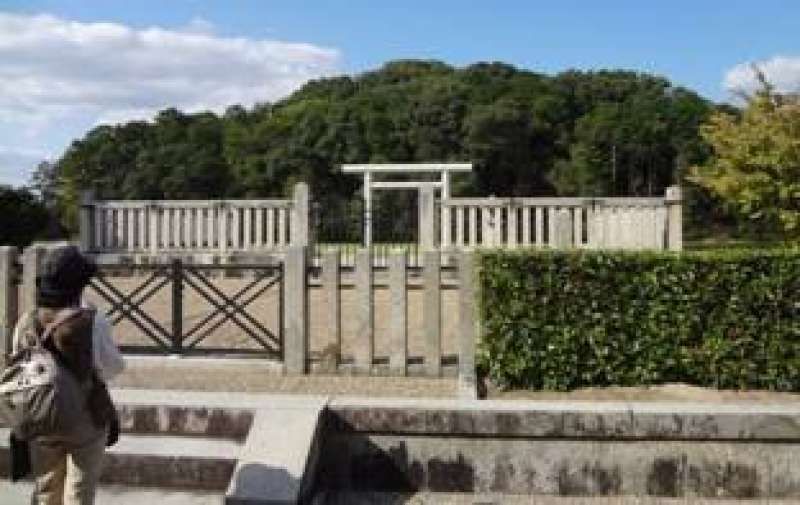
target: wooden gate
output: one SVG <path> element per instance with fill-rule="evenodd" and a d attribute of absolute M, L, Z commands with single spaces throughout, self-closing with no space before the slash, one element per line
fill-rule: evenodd
<path fill-rule="evenodd" d="M 174 354 L 256 354 L 283 359 L 283 267 L 281 263 L 264 265 L 207 265 L 187 264 L 179 259 L 168 264 L 156 265 L 138 265 L 132 268 L 146 272 L 138 285 L 122 289 L 111 277 L 124 266 L 103 266 L 90 284 L 90 288 L 108 304 L 107 315 L 112 325 L 116 326 L 125 321 L 132 323 L 147 339 L 145 344 L 132 344 L 123 340 L 122 351 L 132 352 Z M 277 322 L 271 328 L 249 306 L 271 290 L 277 291 Z M 225 345 L 206 346 L 202 345 L 214 332 L 227 322 L 232 323 L 243 337 Z M 169 290 L 170 308 L 166 322 L 152 314 L 145 304 L 159 294 L 163 297 L 165 290 Z M 192 322 L 187 319 L 186 297 L 190 294 L 204 301 L 210 308 Z M 243 279 L 234 293 L 228 293 L 215 282 L 219 277 Z M 247 270 L 248 277 L 241 276 Z"/>

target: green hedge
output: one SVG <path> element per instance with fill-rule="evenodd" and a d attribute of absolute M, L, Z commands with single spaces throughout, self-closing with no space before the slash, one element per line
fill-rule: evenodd
<path fill-rule="evenodd" d="M 679 382 L 722 388 L 800 391 L 800 251 L 796 250 L 672 252 L 668 253 L 576 252 L 491 252 L 480 255 L 481 312 L 485 332 L 479 349 L 479 364 L 493 380 L 502 387 L 562 390 L 588 386 L 624 386 Z"/>

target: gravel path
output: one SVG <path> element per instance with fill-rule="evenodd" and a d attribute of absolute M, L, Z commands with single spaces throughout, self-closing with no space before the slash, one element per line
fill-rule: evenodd
<path fill-rule="evenodd" d="M 290 376 L 282 375 L 279 366 L 264 360 L 241 359 L 166 358 L 128 358 L 126 371 L 112 382 L 112 387 L 118 388 L 186 390 L 216 392 L 226 391 L 347 396 L 433 398 L 452 398 L 456 396 L 456 380 L 452 378 L 395 377 L 345 375 L 322 375 Z"/>

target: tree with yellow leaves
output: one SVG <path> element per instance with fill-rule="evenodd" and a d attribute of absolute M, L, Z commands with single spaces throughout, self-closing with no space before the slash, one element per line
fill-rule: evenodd
<path fill-rule="evenodd" d="M 746 98 L 746 104 L 739 117 L 723 112 L 714 113 L 701 129 L 701 134 L 713 150 L 713 154 L 704 165 L 692 167 L 688 179 L 721 198 L 734 213 L 746 218 L 764 230 L 776 230 L 795 240 L 800 238 L 800 96 L 777 93 L 760 72 L 756 71 L 761 85 L 757 92 Z"/>

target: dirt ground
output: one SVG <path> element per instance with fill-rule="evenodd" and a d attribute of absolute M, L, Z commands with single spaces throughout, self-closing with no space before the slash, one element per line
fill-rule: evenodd
<path fill-rule="evenodd" d="M 501 400 L 579 401 L 619 401 L 628 402 L 637 401 L 733 403 L 738 402 L 773 404 L 800 403 L 800 393 L 787 393 L 764 391 L 746 391 L 718 390 L 677 383 L 656 386 L 642 387 L 618 387 L 584 388 L 568 392 L 538 391 L 502 391 L 489 387 L 487 393 L 487 398 Z"/>

